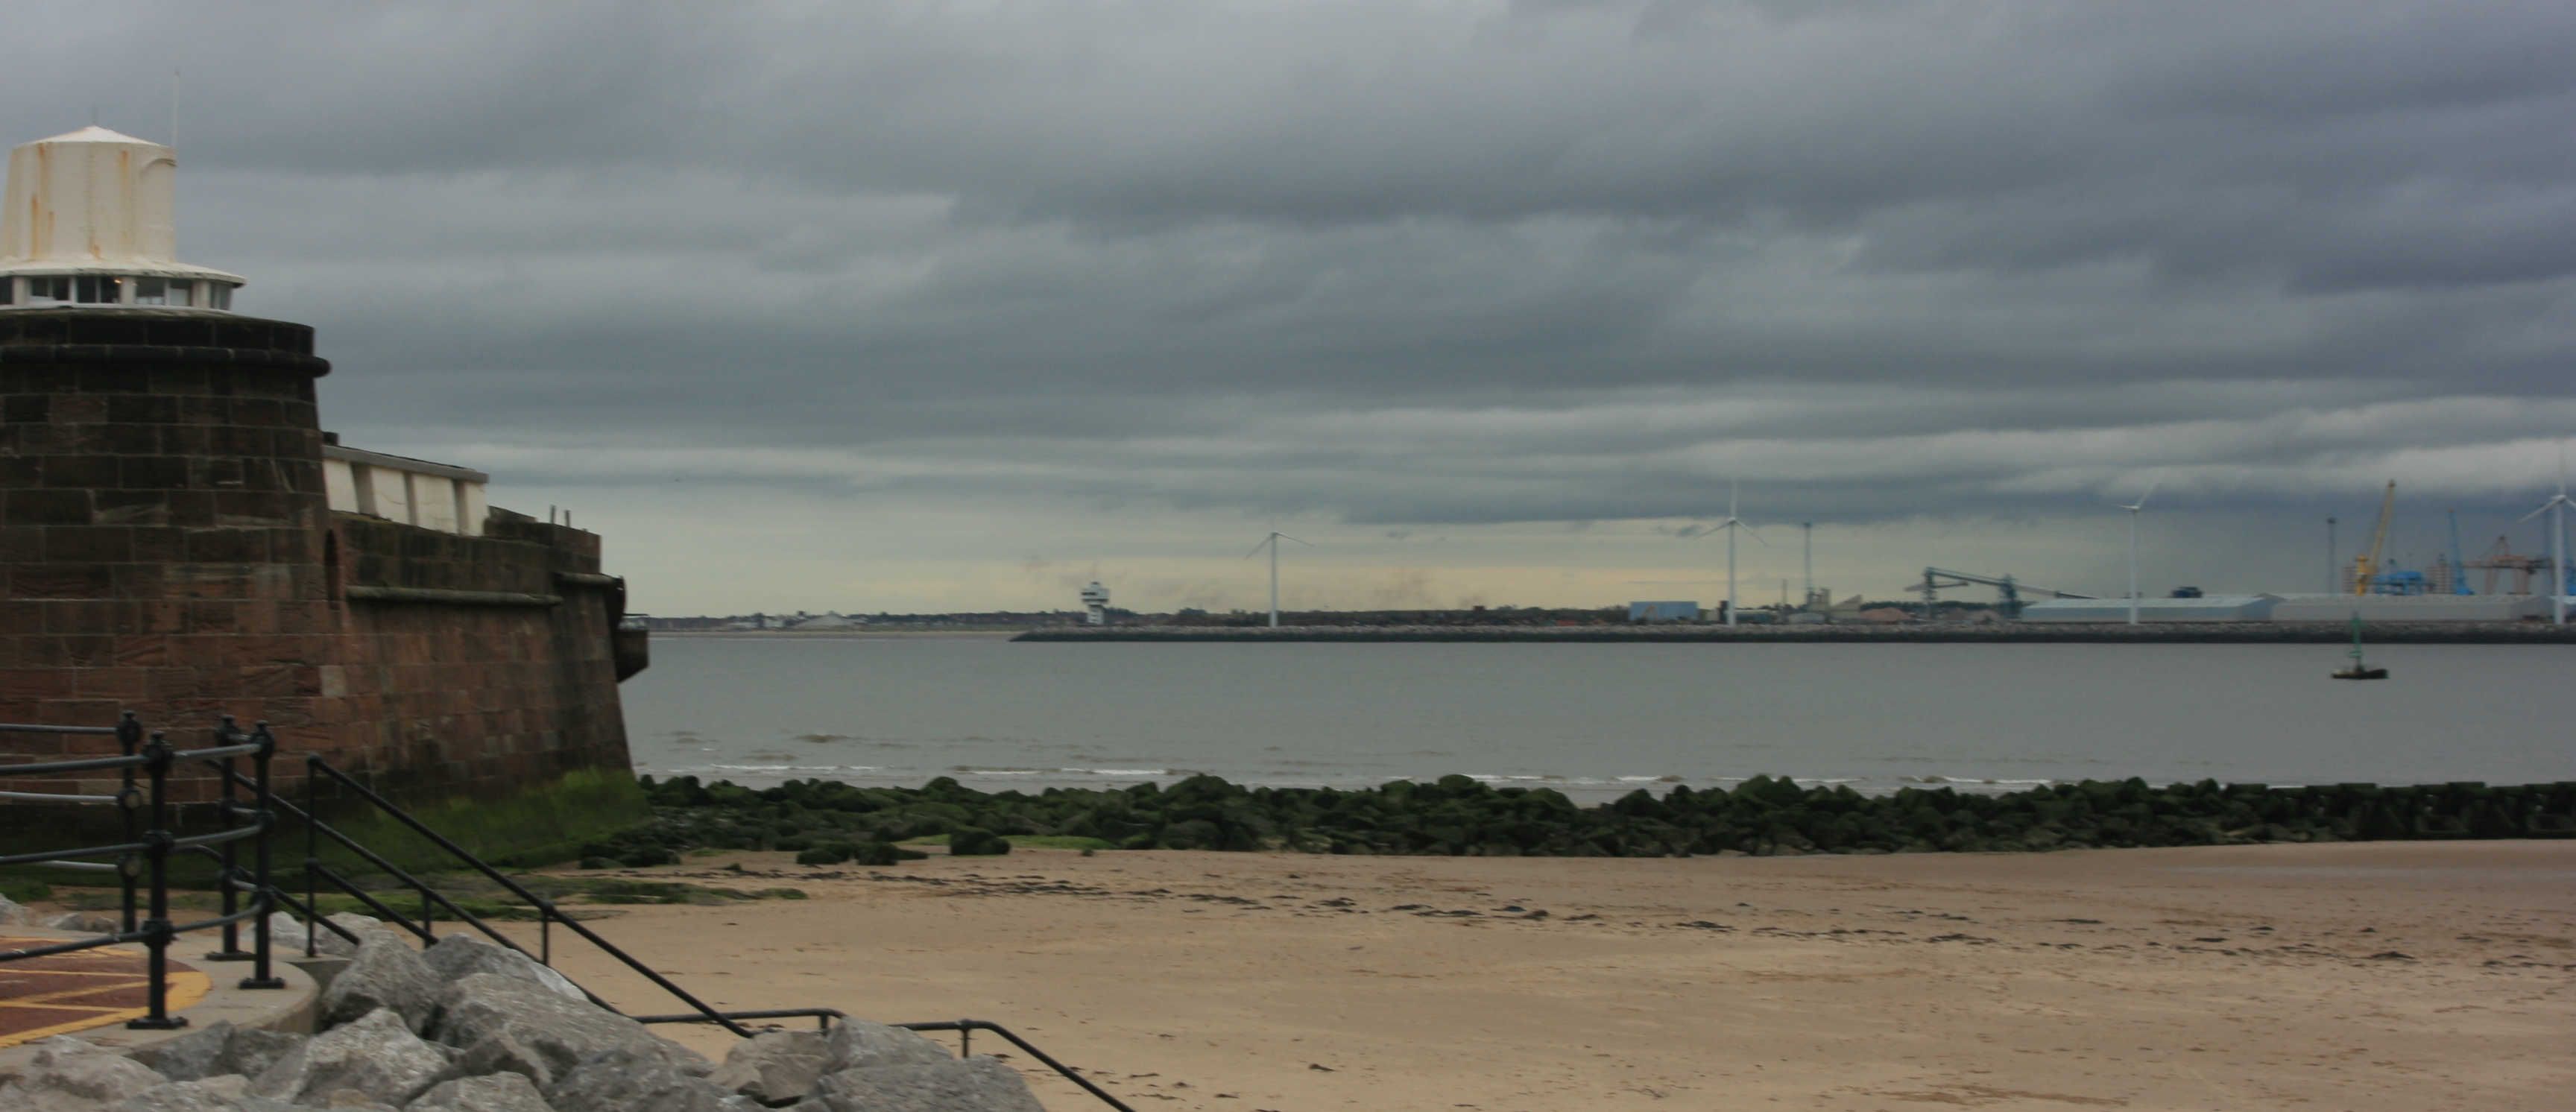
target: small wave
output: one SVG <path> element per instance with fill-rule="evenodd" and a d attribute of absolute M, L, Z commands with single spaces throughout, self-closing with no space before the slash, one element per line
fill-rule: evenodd
<path fill-rule="evenodd" d="M 789 764 L 708 764 L 691 770 L 726 772 L 793 773 L 839 773 L 880 771 L 877 766 L 833 765 L 812 766 Z"/>
<path fill-rule="evenodd" d="M 1167 769 L 1069 768 L 1056 770 L 1068 774 L 1110 777 L 1155 777 L 1177 775 L 1173 770 Z"/>

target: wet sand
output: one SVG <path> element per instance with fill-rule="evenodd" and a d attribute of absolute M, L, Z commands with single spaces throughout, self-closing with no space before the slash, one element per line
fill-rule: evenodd
<path fill-rule="evenodd" d="M 2187 848 L 2042 854 L 1620 860 L 1324 857 L 1273 853 L 1020 851 L 1004 858 L 938 858 L 885 869 L 803 869 L 780 854 L 729 854 L 636 875 L 682 875 L 738 887 L 799 886 L 813 898 L 712 907 L 640 907 L 594 925 L 721 1008 L 832 1006 L 877 1021 L 989 1018 L 1088 1071 L 1138 1109 L 1306 1112 L 1319 1109 L 1927 1109 L 2558 1109 L 2576 1085 L 2576 842 L 2481 842 Z M 678 1009 L 558 933 L 557 965 L 632 1011 Z M 1057 1112 L 1100 1106 L 1051 1077 L 1035 1087 Z M 720 1055 L 721 1032 L 664 1028 Z"/>

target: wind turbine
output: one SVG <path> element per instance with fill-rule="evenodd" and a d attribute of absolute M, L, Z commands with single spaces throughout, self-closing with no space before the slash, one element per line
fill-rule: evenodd
<path fill-rule="evenodd" d="M 1269 626 L 1275 628 L 1279 626 L 1279 602 L 1278 541 L 1284 539 L 1312 547 L 1310 543 L 1274 530 L 1248 552 L 1246 558 L 1259 554 L 1265 546 L 1270 550 L 1270 591 Z"/>
<path fill-rule="evenodd" d="M 1725 530 L 1727 535 L 1728 583 L 1725 610 L 1727 627 L 1737 626 L 1737 549 L 1736 530 L 1745 525 L 1737 515 L 1738 503 L 1738 482 L 1730 478 L 1729 511 L 1727 517 L 1715 528 Z"/>
<path fill-rule="evenodd" d="M 2138 518 L 2144 506 L 2161 481 L 2157 480 L 2151 482 L 2135 503 L 2127 504 L 2115 504 L 2129 513 L 2128 559 L 2129 569 L 2129 603 L 2128 624 L 2134 626 L 2140 624 L 2140 599 L 2137 550 L 2138 528 Z"/>
<path fill-rule="evenodd" d="M 2567 620 L 2564 511 L 2571 505 L 2576 505 L 2568 496 L 2566 485 L 2565 450 L 2562 443 L 2559 453 L 2559 481 L 2556 493 L 2520 521 L 2526 522 L 2545 513 L 2551 514 L 2550 529 L 2552 564 L 2550 591 L 2554 624 L 2564 626 Z"/>

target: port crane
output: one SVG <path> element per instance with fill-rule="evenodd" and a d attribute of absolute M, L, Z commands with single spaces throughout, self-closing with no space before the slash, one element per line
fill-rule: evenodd
<path fill-rule="evenodd" d="M 2355 573 L 2351 594 L 2362 595 L 2370 593 L 2374 584 L 2374 574 L 2378 571 L 2393 516 L 2393 502 L 2397 484 L 2392 478 L 2387 484 L 2370 545 L 2356 561 Z"/>
<path fill-rule="evenodd" d="M 2531 594 L 2534 575 L 2546 581 L 2550 560 L 2546 555 L 2524 555 L 2511 552 L 2509 536 L 2499 536 L 2481 559 L 2464 563 L 2464 568 L 2485 571 L 2484 588 L 2487 593 L 2496 593 L 2498 572 L 2509 572 L 2513 577 L 2512 594 Z"/>
<path fill-rule="evenodd" d="M 2064 599 L 2089 599 L 2099 597 L 2024 584 L 2009 575 L 1998 578 L 1934 567 L 1925 567 L 1921 582 L 1906 589 L 1924 595 L 1924 613 L 1926 621 L 1932 619 L 1938 591 L 1948 588 L 1980 585 L 1998 588 L 2006 618 L 2019 618 L 2024 593 Z"/>

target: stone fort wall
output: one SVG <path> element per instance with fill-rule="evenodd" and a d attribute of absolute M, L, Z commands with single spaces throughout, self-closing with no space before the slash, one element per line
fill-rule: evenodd
<path fill-rule="evenodd" d="M 634 642 L 621 668 L 615 631 L 624 609 L 622 582 L 600 573 L 598 537 L 495 510 L 485 536 L 469 538 L 328 509 L 314 381 L 328 372 L 307 326 L 206 312 L 126 309 L 0 312 L 0 721 L 109 726 L 126 709 L 185 745 L 223 714 L 271 724 L 291 757 L 314 751 L 407 799 L 502 795 L 579 769 L 629 767 L 616 682 L 642 663 Z M 0 762 L 114 751 L 114 739 L 12 735 Z M 67 791 L 63 778 L 12 782 L 0 766 L 0 789 Z M 275 770 L 292 781 L 302 769 L 290 759 Z M 213 787 L 201 777 L 188 786 L 202 799 Z"/>

